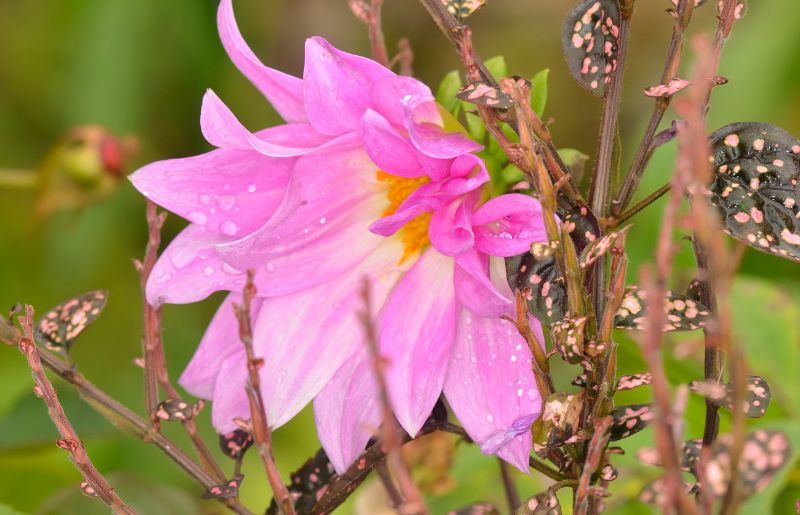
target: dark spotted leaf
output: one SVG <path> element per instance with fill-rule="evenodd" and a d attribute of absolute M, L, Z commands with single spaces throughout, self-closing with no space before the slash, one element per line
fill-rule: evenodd
<path fill-rule="evenodd" d="M 705 193 L 711 204 L 717 208 L 725 231 L 732 236 L 757 250 L 800 261 L 800 145 L 800 141 L 779 127 L 764 123 L 736 123 L 719 129 L 711 137 L 714 172 L 713 181 Z"/>
<path fill-rule="evenodd" d="M 99 316 L 105 306 L 108 295 L 107 290 L 96 290 L 71 299 L 60 304 L 46 313 L 37 323 L 35 334 L 36 340 L 50 350 L 61 352 L 68 352 L 75 340 L 84 330 L 90 324 Z"/>
<path fill-rule="evenodd" d="M 644 429 L 655 416 L 651 404 L 640 404 L 636 405 L 625 405 L 616 407 L 612 412 L 613 422 L 610 431 L 610 440 L 614 441 L 626 438 Z"/>
<path fill-rule="evenodd" d="M 588 319 L 587 317 L 574 318 L 566 317 L 552 325 L 551 329 L 554 348 L 566 362 L 573 364 L 579 364 L 583 359 L 584 335 L 585 326 Z"/>
<path fill-rule="evenodd" d="M 618 471 L 614 466 L 610 464 L 605 464 L 602 468 L 600 472 L 600 479 L 604 481 L 609 482 L 616 480 L 619 476 Z"/>
<path fill-rule="evenodd" d="M 739 461 L 738 468 L 741 494 L 746 497 L 756 494 L 763 489 L 777 472 L 785 465 L 790 454 L 790 444 L 788 438 L 783 432 L 771 430 L 756 430 L 746 436 Z M 711 495 L 718 497 L 724 495 L 730 482 L 731 448 L 733 440 L 730 434 L 726 434 L 719 437 L 712 449 L 712 453 L 706 466 L 705 475 L 708 479 L 708 490 Z"/>
<path fill-rule="evenodd" d="M 570 12 L 565 21 L 562 36 L 562 43 L 569 70 L 579 85 L 598 96 L 604 96 L 605 89 L 617 67 L 620 14 L 616 0 L 583 0 Z"/>
<path fill-rule="evenodd" d="M 616 388 L 617 391 L 621 391 L 633 389 L 642 386 L 649 385 L 652 381 L 652 373 L 640 373 L 638 374 L 624 375 L 619 378 Z"/>
<path fill-rule="evenodd" d="M 698 301 L 700 300 L 702 283 L 698 278 L 693 278 L 687 286 L 686 297 L 693 300 Z"/>
<path fill-rule="evenodd" d="M 766 413 L 771 397 L 771 393 L 768 383 L 761 376 L 747 376 L 747 394 L 743 401 L 743 410 L 747 417 L 754 418 L 762 417 Z M 733 387 L 732 383 L 724 384 L 713 382 L 695 381 L 689 384 L 690 390 L 704 397 L 714 404 L 725 409 L 733 411 Z"/>
<path fill-rule="evenodd" d="M 644 95 L 651 97 L 670 97 L 688 86 L 690 82 L 684 79 L 674 78 L 666 84 L 660 84 L 644 89 Z"/>
<path fill-rule="evenodd" d="M 665 488 L 665 482 L 661 479 L 657 479 L 643 488 L 639 495 L 639 501 L 649 504 L 662 505 L 667 501 L 667 496 Z M 695 495 L 699 490 L 699 484 L 686 482 L 684 485 L 685 492 L 689 495 Z"/>
<path fill-rule="evenodd" d="M 453 16 L 460 22 L 485 5 L 488 0 L 441 0 L 442 3 Z"/>
<path fill-rule="evenodd" d="M 695 439 L 682 442 L 681 453 L 681 459 L 680 466 L 681 470 L 695 474 L 695 466 L 699 459 L 702 446 L 702 439 Z M 658 450 L 654 448 L 642 448 L 637 453 L 638 460 L 643 463 L 656 466 L 661 466 L 660 456 Z"/>
<path fill-rule="evenodd" d="M 583 408 L 584 400 L 583 392 L 576 394 L 569 394 L 561 392 L 550 395 L 546 400 L 540 424 L 534 424 L 534 450 L 543 457 L 552 449 L 585 440 L 587 436 L 580 429 L 580 415 Z"/>
<path fill-rule="evenodd" d="M 491 503 L 487 503 L 479 502 L 454 511 L 448 512 L 448 515 L 500 515 L 500 511 Z"/>
<path fill-rule="evenodd" d="M 506 258 L 507 279 L 510 287 L 514 290 L 521 290 L 528 302 L 528 307 L 530 311 L 540 322 L 551 325 L 563 319 L 568 309 L 567 295 L 565 282 L 558 268 L 554 256 L 549 256 L 540 260 L 529 252 L 518 256 Z"/>
<path fill-rule="evenodd" d="M 590 266 L 599 258 L 607 253 L 614 247 L 618 247 L 624 245 L 625 237 L 632 226 L 628 225 L 621 230 L 609 233 L 588 243 L 581 254 L 579 261 L 580 268 L 584 269 Z"/>
<path fill-rule="evenodd" d="M 192 418 L 195 413 L 195 406 L 180 399 L 168 399 L 159 403 L 155 414 L 158 418 L 165 421 L 184 421 Z"/>
<path fill-rule="evenodd" d="M 511 96 L 503 91 L 497 86 L 488 84 L 481 82 L 473 82 L 461 88 L 456 94 L 456 97 L 465 102 L 472 104 L 485 106 L 498 109 L 509 109 L 513 104 L 513 100 Z M 522 87 L 530 88 L 530 82 L 520 77 L 513 77 Z"/>
<path fill-rule="evenodd" d="M 253 438 L 250 432 L 239 429 L 232 430 L 234 431 L 219 435 L 219 445 L 222 452 L 231 459 L 240 459 L 253 443 Z"/>
<path fill-rule="evenodd" d="M 694 300 L 682 295 L 667 290 L 664 306 L 666 318 L 662 332 L 694 330 L 702 327 L 707 323 L 711 316 L 708 308 Z M 643 330 L 647 319 L 647 292 L 635 286 L 628 286 L 615 319 L 615 326 L 619 329 Z"/>
<path fill-rule="evenodd" d="M 560 504 L 554 491 L 549 489 L 533 496 L 516 509 L 515 515 L 561 515 L 562 512 Z"/>
<path fill-rule="evenodd" d="M 587 206 L 578 206 L 568 211 L 559 209 L 558 214 L 561 219 L 561 228 L 570 235 L 578 253 L 583 252 L 588 245 L 600 237 L 600 233 L 597 221 Z"/>
<path fill-rule="evenodd" d="M 244 477 L 242 474 L 237 474 L 230 480 L 224 483 L 210 487 L 202 496 L 203 499 L 222 499 L 236 497 Z"/>
<path fill-rule="evenodd" d="M 585 373 L 579 375 L 572 380 L 571 384 L 578 387 L 585 388 L 588 384 L 588 379 L 586 374 Z"/>
<path fill-rule="evenodd" d="M 296 471 L 291 474 L 290 482 L 288 489 L 294 501 L 296 513 L 311 513 L 319 500 L 334 478 L 338 477 L 324 450 L 320 449 L 314 456 L 310 458 Z M 280 513 L 277 505 L 273 499 L 266 514 L 275 514 Z M 353 488 L 360 484 L 360 480 L 354 482 Z"/>

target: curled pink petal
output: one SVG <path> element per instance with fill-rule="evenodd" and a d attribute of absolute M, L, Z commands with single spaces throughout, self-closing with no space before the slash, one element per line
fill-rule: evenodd
<path fill-rule="evenodd" d="M 217 20 L 220 37 L 226 51 L 234 64 L 263 94 L 287 122 L 306 122 L 307 118 L 302 94 L 303 90 L 302 81 L 298 78 L 273 69 L 263 65 L 243 40 L 236 23 L 233 11 L 232 0 L 222 0 L 218 10 Z"/>
<path fill-rule="evenodd" d="M 362 135 L 365 148 L 369 156 L 381 170 L 393 175 L 412 178 L 425 175 L 425 171 L 417 158 L 418 152 L 396 129 L 392 127 L 386 119 L 375 111 L 368 109 L 361 119 Z"/>
<path fill-rule="evenodd" d="M 452 202 L 444 208 L 435 211 L 431 218 L 429 226 L 429 236 L 432 246 L 441 253 L 448 256 L 456 256 L 472 249 L 474 242 L 474 237 L 472 229 L 472 222 L 471 211 L 462 198 Z"/>
<path fill-rule="evenodd" d="M 456 265 L 454 275 L 455 290 L 459 301 L 473 313 L 483 317 L 498 317 L 510 311 L 512 304 L 510 293 L 507 289 L 498 289 L 490 274 L 488 256 L 475 250 L 471 250 L 456 257 Z M 505 273 L 503 269 L 503 280 L 505 279 Z"/>
<path fill-rule="evenodd" d="M 393 125 L 397 127 L 403 127 L 405 122 L 407 106 L 413 103 L 424 101 L 433 101 L 434 97 L 428 87 L 419 81 L 411 77 L 391 75 L 377 80 L 373 85 L 370 98 L 372 106 L 379 112 Z"/>
<path fill-rule="evenodd" d="M 529 196 L 521 194 L 506 194 L 492 199 L 481 206 L 475 213 L 473 221 L 475 225 L 475 242 L 476 248 L 490 255 L 506 257 L 520 254 L 528 250 L 531 244 L 538 241 L 548 241 L 542 217 L 541 206 L 538 201 Z"/>
<path fill-rule="evenodd" d="M 453 158 L 480 150 L 483 146 L 460 133 L 447 133 L 442 127 L 442 121 L 435 103 L 428 100 L 421 100 L 417 103 L 409 105 L 406 114 L 405 126 L 409 133 L 412 142 L 419 151 L 430 157 L 441 159 Z"/>

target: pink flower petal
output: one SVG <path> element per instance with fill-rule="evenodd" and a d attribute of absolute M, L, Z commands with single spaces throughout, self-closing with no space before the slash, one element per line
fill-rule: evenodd
<path fill-rule="evenodd" d="M 445 395 L 453 411 L 471 438 L 527 474 L 532 441 L 530 431 L 519 431 L 520 423 L 537 418 L 543 406 L 531 368 L 531 354 L 524 340 L 510 322 L 497 318 L 481 318 L 462 308 L 458 320 L 456 342 L 444 387 Z"/>
<path fill-rule="evenodd" d="M 336 152 L 330 150 L 324 153 L 304 156 L 298 159 L 291 182 L 283 202 L 269 221 L 248 237 L 216 247 L 223 260 L 241 271 L 252 267 L 260 272 L 258 283 L 260 293 L 267 296 L 279 295 L 296 292 L 324 283 L 353 268 L 375 249 L 385 239 L 368 231 L 369 224 L 379 217 L 388 202 L 383 194 L 378 193 L 376 169 L 361 149 L 343 149 Z"/>
<path fill-rule="evenodd" d="M 403 127 L 405 123 L 407 106 L 412 103 L 416 103 L 424 101 L 433 101 L 434 98 L 429 88 L 421 82 L 411 77 L 399 76 L 392 74 L 375 82 L 372 88 L 371 97 L 371 106 L 396 127 Z"/>
<path fill-rule="evenodd" d="M 456 305 L 453 287 L 453 260 L 431 249 L 423 254 L 409 272 L 394 289 L 385 308 L 380 329 L 380 351 L 389 363 L 386 372 L 387 386 L 394 411 L 401 426 L 412 436 L 416 435 L 429 415 L 441 392 L 455 332 Z"/>
<path fill-rule="evenodd" d="M 393 128 L 386 119 L 372 109 L 368 109 L 364 114 L 361 121 L 363 143 L 369 156 L 381 170 L 393 175 L 411 178 L 426 175 L 417 158 L 419 152 L 411 145 L 409 141 Z"/>
<path fill-rule="evenodd" d="M 232 0 L 222 0 L 219 6 L 217 20 L 220 37 L 224 47 L 230 58 L 236 66 L 263 94 L 287 122 L 304 122 L 308 120 L 305 109 L 303 98 L 303 84 L 300 79 L 265 66 L 260 61 L 245 43 L 240 33 L 235 20 L 233 11 Z"/>
<path fill-rule="evenodd" d="M 288 185 L 290 172 L 295 160 L 269 158 L 254 152 L 229 149 L 218 149 L 198 156 L 154 162 L 141 168 L 129 177 L 134 186 L 145 196 L 165 208 L 213 232 L 240 237 L 264 224 L 274 212 Z"/>
<path fill-rule="evenodd" d="M 242 345 L 238 338 L 238 322 L 235 317 L 233 309 L 233 303 L 242 303 L 241 295 L 237 293 L 231 293 L 225 298 L 208 327 L 194 355 L 179 379 L 179 384 L 190 393 L 196 397 L 210 400 L 213 396 L 215 384 L 224 360 L 242 350 Z M 255 318 L 259 314 L 262 300 L 258 298 L 253 300 L 252 313 Z"/>
<path fill-rule="evenodd" d="M 447 133 L 442 127 L 442 121 L 435 103 L 428 100 L 419 100 L 417 104 L 409 104 L 406 114 L 405 126 L 415 147 L 424 154 L 430 157 L 442 159 L 453 158 L 465 154 L 477 151 L 483 148 L 481 144 L 471 140 L 461 133 Z"/>
<path fill-rule="evenodd" d="M 162 253 L 152 271 L 146 287 L 146 298 L 151 305 L 156 306 L 166 303 L 188 303 L 202 300 L 212 293 L 222 290 L 241 290 L 244 285 L 244 274 L 221 261 L 215 250 L 215 244 L 227 242 L 230 238 L 214 233 L 196 224 L 191 224 L 177 235 Z"/>
<path fill-rule="evenodd" d="M 245 389 L 248 379 L 246 356 L 243 345 L 239 341 L 239 346 L 226 358 L 222 360 L 214 384 L 212 399 L 212 425 L 220 434 L 229 432 L 239 427 L 233 419 L 240 418 L 248 421 L 251 416 Z M 232 340 L 233 345 L 237 343 L 238 335 L 233 335 Z"/>
<path fill-rule="evenodd" d="M 314 400 L 314 410 L 318 437 L 326 453 L 337 472 L 341 474 L 353 463 L 364 450 L 368 441 L 382 422 L 381 408 L 372 365 L 368 353 L 365 349 L 357 353 L 346 362 L 342 366 Z"/>
<path fill-rule="evenodd" d="M 380 79 L 393 76 L 392 72 L 379 64 L 369 59 L 339 51 L 322 38 L 316 37 L 306 40 L 305 66 L 303 80 L 303 89 L 308 117 L 312 125 L 321 133 L 334 136 L 358 130 L 361 117 L 370 105 L 370 94 L 374 83 Z"/>
<path fill-rule="evenodd" d="M 475 314 L 486 317 L 497 317 L 508 312 L 513 304 L 507 288 L 499 290 L 492 279 L 489 269 L 489 261 L 488 256 L 473 249 L 456 257 L 456 265 L 454 275 L 455 290 L 459 301 Z M 505 270 L 501 269 L 502 280 L 505 281 Z"/>
<path fill-rule="evenodd" d="M 475 213 L 473 221 L 474 226 L 476 248 L 490 255 L 506 257 L 520 254 L 527 251 L 532 243 L 538 241 L 548 241 L 542 217 L 541 206 L 538 201 L 529 196 L 521 194 L 506 194 L 492 199 L 481 206 Z"/>
<path fill-rule="evenodd" d="M 464 199 L 457 199 L 444 208 L 436 210 L 432 215 L 429 226 L 429 236 L 432 246 L 441 253 L 448 256 L 456 256 L 471 249 L 474 244 L 474 238 L 472 226 L 471 208 L 465 203 Z"/>

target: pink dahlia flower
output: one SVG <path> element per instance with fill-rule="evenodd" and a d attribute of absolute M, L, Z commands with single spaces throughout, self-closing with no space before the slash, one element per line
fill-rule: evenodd
<path fill-rule="evenodd" d="M 339 51 L 321 38 L 307 39 L 302 80 L 264 66 L 245 44 L 234 21 L 231 0 L 222 0 L 218 14 L 219 32 L 229 56 L 288 123 L 251 134 L 210 90 L 204 97 L 200 123 L 205 138 L 218 149 L 195 157 L 157 162 L 140 169 L 130 180 L 144 195 L 192 223 L 168 245 L 152 274 L 145 293 L 150 304 L 195 302 L 220 289 L 231 292 L 219 309 L 179 382 L 192 394 L 212 401 L 212 422 L 220 433 L 235 429 L 235 417 L 250 418 L 245 392 L 247 371 L 232 309 L 244 284 L 244 269 L 253 268 L 259 297 L 254 304 L 254 347 L 264 364 L 260 371 L 266 411 L 271 427 L 281 427 L 313 399 L 319 437 L 335 468 L 341 472 L 354 461 L 381 422 L 377 392 L 358 312 L 362 308 L 361 281 L 368 279 L 381 352 L 390 362 L 385 375 L 392 407 L 400 424 L 411 435 L 417 434 L 442 393 L 467 432 L 484 449 L 527 471 L 531 444 L 530 425 L 540 413 L 542 403 L 531 370 L 531 353 L 511 323 L 498 317 L 512 312 L 512 295 L 506 284 L 501 257 L 522 253 L 535 241 L 545 240 L 539 204 L 528 196 L 512 194 L 482 202 L 483 185 L 490 179 L 482 161 L 472 153 L 481 146 L 458 133 L 447 133 L 429 88 L 413 78 L 400 76 L 368 59 Z"/>

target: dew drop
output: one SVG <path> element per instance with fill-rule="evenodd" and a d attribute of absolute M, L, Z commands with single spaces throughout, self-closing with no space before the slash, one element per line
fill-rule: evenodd
<path fill-rule="evenodd" d="M 218 197 L 217 201 L 219 208 L 223 211 L 227 211 L 234 207 L 236 201 L 236 197 L 232 195 L 226 195 Z"/>
<path fill-rule="evenodd" d="M 269 263 L 266 263 L 265 267 L 268 272 L 273 272 L 275 271 L 275 267 L 273 263 L 271 262 L 267 262 Z"/>
<path fill-rule="evenodd" d="M 199 201 L 202 205 L 206 205 L 209 203 L 210 199 L 209 195 L 205 194 L 199 196 Z"/>
<path fill-rule="evenodd" d="M 207 223 L 207 216 L 203 213 L 199 211 L 194 211 L 189 214 L 189 219 L 193 222 L 199 225 L 203 225 Z"/>
<path fill-rule="evenodd" d="M 214 268 L 210 266 L 206 266 L 203 271 L 204 275 L 209 276 L 213 274 L 214 274 Z"/>
<path fill-rule="evenodd" d="M 321 217 L 319 221 L 320 224 L 325 224 L 327 220 L 326 217 Z"/>
<path fill-rule="evenodd" d="M 494 419 L 493 415 L 489 414 L 487 414 L 486 417 L 487 422 L 492 423 L 493 423 Z"/>
<path fill-rule="evenodd" d="M 238 229 L 237 225 L 233 222 L 229 220 L 222 223 L 221 228 L 222 233 L 229 236 L 233 236 L 237 233 Z"/>
<path fill-rule="evenodd" d="M 251 184 L 247 187 L 247 191 L 250 193 L 254 193 L 257 191 L 257 187 L 255 184 Z"/>

